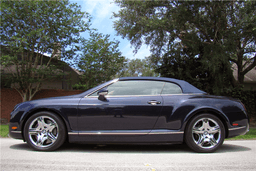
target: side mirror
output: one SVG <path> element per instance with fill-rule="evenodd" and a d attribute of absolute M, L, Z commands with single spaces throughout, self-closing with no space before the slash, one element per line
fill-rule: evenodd
<path fill-rule="evenodd" d="M 99 90 L 97 94 L 99 95 L 98 98 L 98 99 L 102 101 L 106 101 L 105 95 L 109 94 L 108 93 L 108 90 L 106 89 L 102 89 L 100 90 Z"/>
<path fill-rule="evenodd" d="M 108 94 L 108 90 L 106 89 L 102 89 L 100 90 L 99 90 L 97 94 L 99 95 L 103 95 L 104 96 Z"/>

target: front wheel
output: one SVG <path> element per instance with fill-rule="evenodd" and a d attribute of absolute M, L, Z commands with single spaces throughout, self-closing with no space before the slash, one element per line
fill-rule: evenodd
<path fill-rule="evenodd" d="M 25 139 L 30 146 L 34 149 L 40 151 L 51 151 L 56 149 L 60 147 L 64 142 L 66 138 L 66 131 L 65 126 L 60 118 L 51 112 L 43 111 L 44 112 L 39 112 L 31 116 L 27 121 L 24 128 L 24 135 Z"/>
<path fill-rule="evenodd" d="M 216 151 L 222 144 L 225 138 L 225 131 L 223 123 L 221 122 L 219 118 L 213 115 L 209 114 L 203 114 L 196 116 L 189 122 L 187 127 L 185 131 L 185 140 L 187 145 L 193 150 L 197 152 L 202 152 L 207 153 Z"/>

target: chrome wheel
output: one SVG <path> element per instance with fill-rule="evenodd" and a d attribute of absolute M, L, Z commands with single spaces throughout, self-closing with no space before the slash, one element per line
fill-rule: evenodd
<path fill-rule="evenodd" d="M 225 138 L 225 128 L 222 122 L 217 116 L 210 114 L 201 114 L 192 118 L 188 123 L 185 130 L 185 141 L 188 146 L 193 150 L 197 152 L 204 152 L 206 153 L 213 152 L 219 148 L 222 144 Z"/>
<path fill-rule="evenodd" d="M 192 130 L 192 134 L 193 140 L 199 147 L 204 148 L 212 148 L 216 146 L 219 142 L 221 138 L 221 131 L 220 127 L 217 122 L 212 119 L 208 118 L 201 118 L 203 119 L 199 119 L 194 125 Z"/>
<path fill-rule="evenodd" d="M 58 125 L 54 119 L 48 116 L 40 116 L 36 118 L 30 123 L 28 132 L 30 141 L 36 146 L 42 148 L 48 147 L 55 143 L 59 135 L 59 129 Z"/>

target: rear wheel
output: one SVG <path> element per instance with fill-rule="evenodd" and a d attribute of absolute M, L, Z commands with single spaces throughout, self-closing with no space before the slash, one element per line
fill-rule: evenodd
<path fill-rule="evenodd" d="M 221 122 L 219 118 L 213 115 L 209 114 L 202 114 L 197 116 L 196 116 L 189 122 L 185 132 L 185 140 L 187 145 L 193 150 L 197 152 L 213 152 L 219 148 L 222 144 L 224 140 L 225 136 L 225 131 L 223 123 Z"/>
<path fill-rule="evenodd" d="M 61 119 L 57 116 L 54 114 L 50 112 L 45 111 L 43 112 L 39 112 L 31 116 L 27 121 L 24 128 L 24 136 L 27 142 L 33 149 L 41 151 L 50 151 L 55 150 L 61 146 L 64 142 L 66 138 L 66 131 L 65 126 Z"/>

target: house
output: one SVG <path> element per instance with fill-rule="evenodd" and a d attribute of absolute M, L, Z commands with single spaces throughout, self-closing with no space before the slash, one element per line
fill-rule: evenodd
<path fill-rule="evenodd" d="M 51 64 L 53 64 L 58 67 L 58 72 L 63 72 L 63 76 L 59 77 L 54 78 L 56 79 L 50 80 L 46 80 L 42 82 L 41 89 L 58 89 L 69 90 L 73 90 L 72 85 L 79 83 L 79 77 L 82 73 L 75 69 L 69 66 L 67 63 L 56 58 L 53 58 L 51 62 Z M 5 79 L 8 78 L 9 75 L 16 72 L 16 67 L 15 65 L 7 67 L 2 67 L 0 64 L 1 74 L 1 87 L 8 88 L 12 88 L 17 86 L 17 84 L 13 84 L 13 83 L 6 84 L 6 83 Z M 49 57 L 47 55 L 43 55 L 43 64 L 45 64 L 49 61 Z M 1 46 L 1 54 L 6 53 L 8 53 L 8 49 L 5 47 Z M 38 53 L 34 52 L 34 56 L 35 55 Z M 40 65 L 37 67 L 41 67 Z"/>
<path fill-rule="evenodd" d="M 244 84 L 244 90 L 256 90 L 256 67 L 254 67 L 254 68 L 247 73 L 246 73 L 244 77 L 244 81 L 243 86 Z M 234 77 L 237 82 L 238 80 L 237 65 L 235 64 L 232 65 L 233 73 Z"/>

